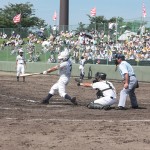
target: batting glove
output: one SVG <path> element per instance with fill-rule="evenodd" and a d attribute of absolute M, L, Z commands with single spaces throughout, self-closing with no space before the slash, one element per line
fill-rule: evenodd
<path fill-rule="evenodd" d="M 47 74 L 47 71 L 43 71 L 43 74 Z"/>

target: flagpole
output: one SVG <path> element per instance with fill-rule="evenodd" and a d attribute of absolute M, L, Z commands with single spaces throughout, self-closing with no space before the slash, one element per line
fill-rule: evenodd
<path fill-rule="evenodd" d="M 144 32 L 146 31 L 143 31 L 144 25 L 144 21 L 146 20 L 144 20 L 146 16 L 146 8 L 144 2 L 144 0 L 143 0 L 142 5 L 142 22 L 141 31 Z M 143 36 L 143 33 L 142 34 Z"/>
<path fill-rule="evenodd" d="M 117 36 L 118 32 L 118 17 L 116 17 L 116 42 L 117 44 L 118 36 L 118 34 Z"/>
<path fill-rule="evenodd" d="M 142 27 L 144 23 L 144 0 L 143 0 L 142 5 Z"/>
<path fill-rule="evenodd" d="M 95 7 L 91 9 L 90 13 L 91 17 L 96 17 L 96 11 L 96 7 Z M 95 19 L 95 34 L 96 32 L 96 18 Z"/>

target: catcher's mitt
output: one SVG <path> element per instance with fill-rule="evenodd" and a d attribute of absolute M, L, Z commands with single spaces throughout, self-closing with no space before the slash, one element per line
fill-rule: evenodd
<path fill-rule="evenodd" d="M 80 83 L 82 83 L 82 80 L 78 78 L 75 78 L 76 83 L 77 81 L 77 86 L 80 86 Z"/>
<path fill-rule="evenodd" d="M 94 81 L 93 79 L 93 83 L 95 83 L 99 81 L 95 79 Z"/>

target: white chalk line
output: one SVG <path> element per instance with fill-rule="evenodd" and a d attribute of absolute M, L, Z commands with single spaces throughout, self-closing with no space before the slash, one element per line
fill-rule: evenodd
<path fill-rule="evenodd" d="M 24 99 L 12 96 L 11 96 L 0 94 L 0 95 L 4 97 L 8 97 L 14 99 L 22 100 L 34 103 L 35 103 L 39 102 L 34 100 L 28 99 Z"/>
<path fill-rule="evenodd" d="M 17 107 L 19 108 L 12 107 L 14 108 L 4 107 L 0 107 L 0 110 L 21 110 L 19 109 L 26 110 L 30 110 L 32 109 L 23 108 Z M 49 107 L 56 108 L 54 107 L 58 108 L 59 106 L 59 108 L 63 107 L 64 108 L 64 106 L 62 105 L 45 105 L 45 107 Z M 61 109 L 61 111 L 62 111 L 62 110 Z M 66 110 L 64 110 L 64 111 L 65 111 Z"/>
<path fill-rule="evenodd" d="M 40 101 L 36 101 L 31 99 L 24 99 L 12 96 L 11 96 L 0 94 L 0 96 L 8 97 L 14 99 L 22 100 L 33 103 L 40 103 Z M 55 102 L 53 102 L 53 101 L 49 103 L 54 104 L 57 103 L 55 104 L 61 103 L 62 104 L 67 102 L 68 101 L 64 99 L 64 101 L 59 102 L 61 101 L 57 102 L 57 100 L 60 100 L 58 99 L 57 98 Z M 53 105 L 53 106 L 54 106 L 55 105 Z M 57 104 L 57 106 L 58 106 L 58 105 Z"/>
<path fill-rule="evenodd" d="M 46 121 L 44 120 L 48 121 L 52 121 L 65 122 L 105 122 L 112 123 L 119 122 L 123 123 L 138 122 L 150 122 L 150 120 L 87 120 L 73 119 L 46 119 L 39 118 L 35 119 L 25 119 L 25 121 Z M 7 120 L 19 120 L 19 118 L 4 118 Z"/>
<path fill-rule="evenodd" d="M 29 119 L 26 121 L 44 121 L 42 120 L 53 121 L 68 122 L 92 122 L 90 121 L 95 122 L 111 122 L 109 123 L 116 122 L 150 122 L 150 120 L 83 120 L 73 119 L 75 120 L 69 119 L 46 119 L 39 118 L 35 119 Z M 4 96 L 12 98 L 19 99 L 34 103 L 37 103 L 37 101 L 27 99 L 23 99 L 11 96 L 4 95 L 0 94 L 2 96 Z M 0 107 L 0 109 L 7 110 L 20 110 L 20 108 L 8 108 Z M 49 105 L 46 107 L 64 107 L 64 105 Z M 20 118 L 4 118 L 7 120 L 17 120 Z M 51 102 L 54 103 L 61 103 L 59 102 Z M 141 103 L 144 104 L 150 104 L 150 103 Z"/>
<path fill-rule="evenodd" d="M 17 97 L 11 96 L 0 94 L 0 96 L 9 97 L 13 99 L 23 100 L 28 102 L 35 103 L 39 103 L 41 101 L 37 101 L 30 99 L 24 99 Z M 55 102 L 53 102 L 53 101 L 49 103 L 55 104 L 56 102 L 56 104 L 60 103 L 66 103 L 67 100 L 64 99 L 64 102 L 63 101 L 59 102 L 61 101 L 57 102 L 58 99 L 57 98 Z M 141 103 L 139 104 L 150 105 L 150 103 Z M 52 106 L 54 106 L 53 104 Z"/>
<path fill-rule="evenodd" d="M 4 107 L 0 107 L 1 110 L 20 110 L 20 108 L 12 108 Z"/>

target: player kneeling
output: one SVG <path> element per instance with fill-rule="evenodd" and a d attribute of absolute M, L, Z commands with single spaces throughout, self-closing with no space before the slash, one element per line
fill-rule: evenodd
<path fill-rule="evenodd" d="M 95 74 L 95 81 L 94 79 L 93 83 L 77 83 L 78 86 L 91 87 L 94 89 L 98 90 L 97 94 L 96 92 L 97 98 L 97 99 L 91 102 L 87 105 L 88 108 L 93 109 L 103 109 L 107 110 L 111 108 L 110 106 L 116 103 L 116 92 L 115 88 L 111 82 L 107 81 L 106 80 L 106 76 L 108 76 L 104 73 L 98 72 Z"/>

